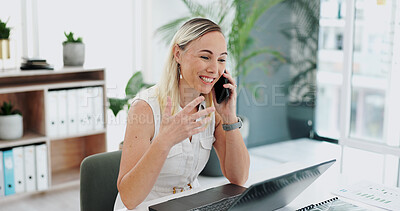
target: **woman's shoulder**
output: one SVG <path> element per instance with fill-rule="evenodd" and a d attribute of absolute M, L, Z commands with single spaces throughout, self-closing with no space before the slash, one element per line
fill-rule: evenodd
<path fill-rule="evenodd" d="M 157 95 L 158 93 L 157 89 L 158 89 L 157 85 L 155 85 L 151 87 L 143 90 L 139 91 L 133 99 L 133 100 L 137 99 L 141 99 L 147 101 L 155 99 L 157 99 Z"/>

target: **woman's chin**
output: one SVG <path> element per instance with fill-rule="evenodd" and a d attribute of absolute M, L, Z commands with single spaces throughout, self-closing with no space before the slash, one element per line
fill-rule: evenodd
<path fill-rule="evenodd" d="M 212 90 L 212 88 L 205 88 L 203 87 L 199 92 L 204 95 L 209 94 Z"/>

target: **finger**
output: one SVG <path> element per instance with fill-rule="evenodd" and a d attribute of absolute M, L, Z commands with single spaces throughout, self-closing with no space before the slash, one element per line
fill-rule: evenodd
<path fill-rule="evenodd" d="M 207 117 L 199 121 L 193 122 L 190 124 L 190 131 L 200 128 L 204 128 L 202 127 L 206 128 L 211 120 L 211 117 Z"/>
<path fill-rule="evenodd" d="M 190 136 L 203 132 L 208 128 L 206 127 L 199 127 L 197 128 L 192 130 Z"/>
<path fill-rule="evenodd" d="M 223 76 L 228 79 L 229 83 L 236 85 L 236 83 L 233 77 L 231 77 L 233 76 L 227 73 L 224 73 Z"/>
<path fill-rule="evenodd" d="M 203 101 L 205 100 L 204 96 L 200 96 L 196 98 L 184 107 L 181 112 L 183 112 L 187 114 L 188 113 L 191 111 L 198 105 Z"/>
<path fill-rule="evenodd" d="M 224 84 L 223 86 L 224 88 L 228 88 L 232 90 L 233 92 L 236 88 L 236 85 L 228 84 Z"/>
<path fill-rule="evenodd" d="M 201 117 L 206 116 L 211 113 L 215 111 L 215 108 L 214 107 L 211 107 L 207 108 L 203 110 L 197 112 L 191 115 L 191 120 L 195 120 L 200 118 Z"/>
<path fill-rule="evenodd" d="M 167 95 L 167 100 L 164 111 L 164 116 L 166 117 L 170 117 L 172 113 L 172 102 L 170 97 L 168 96 Z"/>

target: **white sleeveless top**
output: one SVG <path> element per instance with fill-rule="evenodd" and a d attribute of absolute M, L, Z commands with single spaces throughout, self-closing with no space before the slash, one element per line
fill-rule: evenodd
<path fill-rule="evenodd" d="M 208 160 L 212 146 L 215 140 L 214 136 L 215 124 L 215 113 L 212 114 L 212 119 L 206 130 L 203 132 L 193 135 L 191 142 L 188 138 L 172 147 L 161 170 L 159 176 L 145 201 L 151 200 L 172 194 L 175 192 L 179 192 L 198 187 L 200 186 L 197 178 L 199 174 L 205 166 Z M 158 135 L 161 119 L 160 108 L 156 92 L 156 86 L 151 87 L 151 88 L 144 90 L 137 94 L 134 100 L 142 100 L 149 104 L 153 112 L 155 127 L 155 131 L 153 139 Z M 126 210 L 126 209 L 120 198 L 119 192 L 114 205 L 114 210 Z M 199 110 L 205 109 L 205 100 L 199 106 Z"/>

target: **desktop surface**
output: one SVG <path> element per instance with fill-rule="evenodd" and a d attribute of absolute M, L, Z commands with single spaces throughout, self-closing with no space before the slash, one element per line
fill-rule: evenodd
<path fill-rule="evenodd" d="M 341 155 L 339 146 L 331 143 L 302 139 L 299 141 L 293 140 L 249 149 L 251 163 L 248 181 L 245 183 L 244 187 L 249 187 L 253 184 L 263 181 L 267 179 L 276 177 L 300 168 L 304 167 L 334 158 L 338 159 Z M 331 192 L 337 189 L 340 184 L 346 184 L 346 178 L 340 175 L 339 166 L 339 162 L 337 162 L 287 206 L 277 210 L 280 211 L 292 211 L 301 208 L 310 204 L 317 203 L 335 197 Z M 134 211 L 148 211 L 150 206 L 176 198 L 178 198 L 194 194 L 210 188 L 230 183 L 225 177 L 211 177 L 199 176 L 199 180 L 201 187 L 156 199 L 144 202 L 134 209 Z M 384 210 L 354 201 L 343 199 L 348 202 L 364 207 L 368 208 L 368 210 Z M 282 158 L 276 153 L 276 149 L 281 149 L 282 153 L 288 155 Z M 117 211 L 125 211 L 128 209 L 121 209 Z"/>

